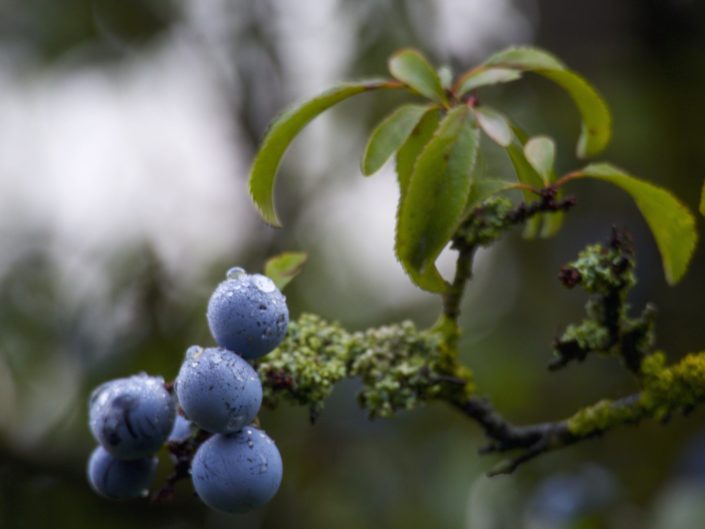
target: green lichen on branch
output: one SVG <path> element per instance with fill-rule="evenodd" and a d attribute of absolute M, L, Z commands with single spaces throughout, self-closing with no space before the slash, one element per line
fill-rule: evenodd
<path fill-rule="evenodd" d="M 358 346 L 353 352 L 350 365 L 350 375 L 360 377 L 363 385 L 359 395 L 359 403 L 374 417 L 388 417 L 401 410 L 411 410 L 421 403 L 435 399 L 445 399 L 453 390 L 470 396 L 474 391 L 471 371 L 457 362 L 457 355 L 447 345 L 441 334 L 431 331 L 420 331 L 410 322 L 406 321 L 399 324 L 386 326 L 356 334 Z"/>
<path fill-rule="evenodd" d="M 258 363 L 256 367 L 263 381 L 265 403 L 272 407 L 284 400 L 309 406 L 313 417 L 320 412 L 335 383 L 345 378 L 360 378 L 362 385 L 359 395 L 359 403 L 373 417 L 388 417 L 401 410 L 410 410 L 429 400 L 456 397 L 456 393 L 471 394 L 474 390 L 471 372 L 459 363 L 454 350 L 447 345 L 446 334 L 437 330 L 420 330 L 410 321 L 357 332 L 348 332 L 338 324 L 328 322 L 315 315 L 304 314 L 296 321 L 291 322 L 287 336 L 282 344 Z"/>
<path fill-rule="evenodd" d="M 582 361 L 591 353 L 620 355 L 628 369 L 635 373 L 639 373 L 642 360 L 651 352 L 654 342 L 654 321 L 655 311 L 652 305 L 647 305 L 639 316 L 633 318 L 629 314 L 629 306 L 626 301 L 629 291 L 637 284 L 634 273 L 635 263 L 631 243 L 625 235 L 615 230 L 608 245 L 597 244 L 589 246 L 579 254 L 578 259 L 562 268 L 559 277 L 566 287 L 582 286 L 591 296 L 586 305 L 586 316 L 580 323 L 569 325 L 554 344 L 555 360 L 548 366 L 553 370 L 563 367 L 572 361 Z"/>
<path fill-rule="evenodd" d="M 602 433 L 622 424 L 633 423 L 649 418 L 663 420 L 676 413 L 686 413 L 705 401 L 705 352 L 688 355 L 676 364 L 665 366 L 665 355 L 659 352 L 645 358 L 642 364 L 642 379 L 643 389 L 639 394 L 616 401 L 603 400 L 576 413 L 567 422 L 569 432 L 574 436 L 582 438 Z"/>
<path fill-rule="evenodd" d="M 456 241 L 462 241 L 469 246 L 488 246 L 500 238 L 502 234 L 515 224 L 510 216 L 513 209 L 513 204 L 508 198 L 501 196 L 495 196 L 487 199 L 473 209 L 459 229 L 455 237 Z"/>
<path fill-rule="evenodd" d="M 297 404 L 309 406 L 313 414 L 320 412 L 326 399 L 332 391 L 335 383 L 348 376 L 348 362 L 354 343 L 354 337 L 338 324 L 328 322 L 315 315 L 303 314 L 298 320 L 290 322 L 286 338 L 280 346 L 257 363 L 256 367 L 263 383 L 264 403 L 270 407 L 276 407 L 283 397 Z"/>
<path fill-rule="evenodd" d="M 570 210 L 575 204 L 575 197 L 559 198 L 557 189 L 551 185 L 536 192 L 539 199 L 529 203 L 523 202 L 515 206 L 508 198 L 501 196 L 493 196 L 484 200 L 470 211 L 453 238 L 454 247 L 471 246 L 489 246 L 495 242 L 507 231 L 516 226 L 524 223 L 536 215 L 563 212 Z"/>
<path fill-rule="evenodd" d="M 669 367 L 665 367 L 665 357 L 662 353 L 654 354 L 645 360 L 642 368 L 644 388 L 641 394 L 641 404 L 655 419 L 664 419 L 675 413 L 686 413 L 705 400 L 705 352 L 687 355 L 677 363 Z"/>

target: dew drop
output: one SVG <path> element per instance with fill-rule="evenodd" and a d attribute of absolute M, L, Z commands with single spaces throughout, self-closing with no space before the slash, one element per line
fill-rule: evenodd
<path fill-rule="evenodd" d="M 226 276 L 227 279 L 234 280 L 238 279 L 247 274 L 246 273 L 246 272 L 243 268 L 239 267 L 232 267 L 227 271 Z"/>
<path fill-rule="evenodd" d="M 193 345 L 188 348 L 186 352 L 186 358 L 194 361 L 199 359 L 202 354 L 203 354 L 204 350 L 201 346 Z"/>
<path fill-rule="evenodd" d="M 234 377 L 237 381 L 238 382 L 244 382 L 245 378 L 243 376 L 243 372 L 235 366 L 231 367 L 231 371 Z"/>
<path fill-rule="evenodd" d="M 251 278 L 256 288 L 263 292 L 268 293 L 274 291 L 276 287 L 272 280 L 266 276 L 260 275 L 255 275 Z"/>
<path fill-rule="evenodd" d="M 259 472 L 262 473 L 266 473 L 268 469 L 268 462 L 265 456 L 261 454 L 260 455 L 260 459 Z"/>
<path fill-rule="evenodd" d="M 251 429 L 247 429 L 246 431 L 247 437 L 247 445 L 250 449 L 254 448 L 254 443 L 252 439 L 252 433 L 253 433 Z"/>

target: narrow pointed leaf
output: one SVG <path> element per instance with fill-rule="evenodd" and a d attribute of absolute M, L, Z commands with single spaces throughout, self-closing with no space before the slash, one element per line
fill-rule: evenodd
<path fill-rule="evenodd" d="M 492 56 L 484 63 L 483 67 L 497 67 L 522 71 L 529 71 L 539 74 L 553 81 L 566 90 L 577 106 L 582 118 L 581 134 L 578 142 L 577 153 L 579 157 L 587 157 L 592 156 L 602 151 L 609 141 L 611 134 L 611 116 L 607 105 L 595 89 L 581 76 L 569 69 L 555 57 L 539 49 L 528 47 L 516 47 L 502 51 Z"/>
<path fill-rule="evenodd" d="M 457 97 L 460 97 L 471 91 L 480 87 L 517 80 L 521 78 L 522 73 L 515 69 L 496 67 L 484 67 L 480 66 L 469 71 L 460 78 L 456 84 L 454 91 Z"/>
<path fill-rule="evenodd" d="M 426 112 L 415 128 L 397 152 L 396 157 L 396 169 L 400 190 L 400 195 L 403 199 L 416 161 L 420 153 L 433 136 L 437 128 L 440 121 L 440 110 L 433 107 Z"/>
<path fill-rule="evenodd" d="M 553 212 L 544 214 L 541 229 L 539 233 L 539 238 L 547 239 L 556 235 L 562 226 L 564 219 L 564 213 L 559 211 L 560 212 Z"/>
<path fill-rule="evenodd" d="M 537 170 L 528 160 L 525 153 L 524 146 L 528 139 L 528 135 L 516 125 L 512 123 L 513 140 L 506 149 L 519 181 L 536 189 L 540 189 L 545 185 L 543 179 Z M 526 222 L 523 234 L 523 237 L 527 239 L 533 239 L 540 234 L 543 218 L 540 214 L 531 218 Z M 539 198 L 533 193 L 527 190 L 523 191 L 524 199 L 528 204 Z"/>
<path fill-rule="evenodd" d="M 308 257 L 306 253 L 300 252 L 285 252 L 269 259 L 265 265 L 265 275 L 271 278 L 280 291 L 293 279 L 300 273 Z"/>
<path fill-rule="evenodd" d="M 462 219 L 464 210 L 472 185 L 472 175 L 479 143 L 479 133 L 469 107 L 462 106 L 449 111 L 440 123 L 436 132 L 418 157 L 403 200 L 400 204 L 396 237 L 396 250 L 397 256 L 412 280 L 423 289 L 439 292 L 448 287 L 435 268 L 435 261 L 454 233 Z"/>
<path fill-rule="evenodd" d="M 552 139 L 545 136 L 538 136 L 530 139 L 524 146 L 524 152 L 527 159 L 539 174 L 547 185 L 555 181 L 556 175 L 554 168 L 555 158 L 555 144 Z M 563 224 L 564 216 L 563 212 L 552 212 L 541 215 L 541 226 L 538 235 L 542 238 L 549 238 L 555 235 Z M 563 197 L 563 191 L 559 189 L 556 195 L 556 199 L 559 200 Z"/>
<path fill-rule="evenodd" d="M 515 136 L 512 142 L 507 148 L 507 152 L 514 168 L 519 181 L 536 189 L 543 188 L 543 180 L 536 170 L 527 159 L 523 149 L 523 146 Z M 540 216 L 535 216 L 527 220 L 523 234 L 524 238 L 528 239 L 532 239 L 539 235 L 542 220 Z M 525 202 L 529 203 L 538 199 L 537 195 L 529 191 L 524 190 L 523 193 Z"/>
<path fill-rule="evenodd" d="M 543 70 L 554 70 L 565 69 L 565 65 L 557 58 L 551 54 L 538 48 L 527 46 L 520 46 L 516 47 L 511 47 L 500 51 L 489 57 L 483 64 L 484 67 L 501 67 L 526 71 Z"/>
<path fill-rule="evenodd" d="M 375 128 L 370 137 L 364 152 L 362 163 L 362 171 L 364 175 L 368 176 L 378 171 L 391 156 L 402 146 L 424 115 L 432 107 L 428 105 L 403 105 L 396 110 L 386 118 Z"/>
<path fill-rule="evenodd" d="M 281 225 L 275 209 L 273 194 L 276 174 L 283 155 L 294 138 L 307 124 L 321 113 L 332 106 L 352 96 L 368 91 L 385 88 L 399 88 L 398 84 L 390 81 L 368 81 L 370 82 L 350 83 L 337 86 L 310 100 L 285 112 L 274 120 L 266 134 L 252 164 L 249 179 L 249 186 L 251 197 L 265 221 L 275 226 Z"/>
<path fill-rule="evenodd" d="M 475 111 L 480 128 L 494 141 L 502 147 L 507 147 L 512 143 L 513 135 L 510 124 L 505 116 L 491 108 L 486 106 L 475 108 Z"/>
<path fill-rule="evenodd" d="M 661 254 L 666 279 L 669 284 L 675 284 L 681 279 L 687 270 L 697 242 L 697 235 L 694 218 L 686 206 L 668 191 L 653 184 L 636 178 L 609 164 L 601 163 L 589 165 L 576 174 L 576 177 L 590 177 L 609 182 L 621 188 L 631 196 L 651 229 Z"/>
<path fill-rule="evenodd" d="M 524 151 L 524 147 L 518 138 L 514 137 L 506 149 L 516 173 L 519 181 L 537 189 L 541 189 L 544 185 L 543 178 L 528 160 Z M 529 196 L 535 196 L 531 194 Z"/>
<path fill-rule="evenodd" d="M 411 49 L 404 49 L 394 54 L 389 61 L 389 70 L 393 77 L 405 84 L 420 94 L 434 101 L 445 103 L 447 100 L 440 77 L 436 71 L 422 54 L 415 50 Z"/>

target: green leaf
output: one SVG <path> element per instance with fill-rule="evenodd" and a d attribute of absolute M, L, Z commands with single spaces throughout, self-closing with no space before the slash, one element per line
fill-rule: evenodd
<path fill-rule="evenodd" d="M 565 65 L 557 58 L 553 55 L 545 51 L 538 48 L 527 46 L 518 46 L 505 49 L 498 52 L 489 57 L 483 64 L 484 67 L 502 67 L 527 71 L 565 69 Z"/>
<path fill-rule="evenodd" d="M 543 186 L 543 180 L 536 170 L 527 159 L 520 141 L 515 137 L 512 142 L 507 148 L 507 152 L 509 156 L 519 181 L 536 189 L 541 189 Z M 535 216 L 527 220 L 523 234 L 524 238 L 529 239 L 535 238 L 539 233 L 541 226 L 541 216 Z M 538 196 L 531 191 L 523 190 L 524 199 L 527 204 L 538 199 Z"/>
<path fill-rule="evenodd" d="M 652 231 L 661 255 L 666 279 L 669 284 L 675 284 L 681 279 L 687 270 L 697 242 L 697 235 L 694 218 L 686 206 L 668 191 L 648 182 L 640 180 L 609 164 L 600 163 L 589 165 L 577 173 L 574 177 L 591 177 L 612 183 L 630 194 Z"/>
<path fill-rule="evenodd" d="M 283 290 L 286 285 L 300 273 L 308 257 L 307 253 L 299 252 L 284 252 L 267 260 L 265 267 L 265 275 L 272 279 L 279 290 Z"/>
<path fill-rule="evenodd" d="M 407 189 L 399 208 L 396 237 L 396 252 L 398 258 L 413 281 L 423 289 L 436 292 L 443 292 L 448 286 L 435 268 L 435 261 L 454 233 L 462 219 L 464 210 L 472 185 L 472 172 L 476 160 L 479 143 L 479 133 L 469 107 L 461 106 L 450 110 L 440 123 L 436 132 L 418 157 Z"/>
<path fill-rule="evenodd" d="M 536 189 L 541 189 L 544 185 L 543 178 L 529 161 L 526 156 L 523 145 L 515 135 L 506 149 L 516 173 L 518 180 L 522 183 L 530 186 Z M 527 197 L 537 198 L 535 195 L 527 191 Z"/>
<path fill-rule="evenodd" d="M 256 155 L 251 167 L 249 179 L 249 188 L 252 199 L 265 221 L 275 226 L 281 226 L 275 207 L 273 194 L 276 174 L 283 155 L 294 138 L 307 124 L 321 113 L 332 106 L 352 96 L 368 91 L 385 88 L 399 88 L 397 83 L 389 81 L 367 81 L 369 82 L 350 83 L 337 86 L 312 99 L 285 112 L 275 119 L 270 126 Z"/>
<path fill-rule="evenodd" d="M 581 76 L 569 69 L 553 56 L 539 49 L 530 47 L 515 47 L 499 52 L 488 59 L 483 66 L 488 67 L 498 67 L 523 71 L 530 71 L 543 76 L 553 81 L 566 90 L 577 106 L 582 118 L 581 134 L 578 142 L 577 153 L 579 157 L 587 157 L 592 156 L 602 151 L 609 141 L 611 134 L 611 116 L 607 105 L 595 89 Z"/>
<path fill-rule="evenodd" d="M 528 137 L 525 132 L 515 124 L 511 124 L 513 135 L 512 141 L 506 149 L 519 181 L 536 189 L 541 189 L 545 184 L 543 179 L 537 170 L 527 158 L 524 148 L 525 143 L 528 142 Z M 534 216 L 527 221 L 523 233 L 523 237 L 527 239 L 532 239 L 536 237 L 540 234 L 542 223 L 542 216 Z M 538 199 L 537 195 L 524 189 L 523 193 L 525 202 L 529 203 Z"/>
<path fill-rule="evenodd" d="M 514 189 L 516 185 L 515 183 L 499 179 L 484 178 L 475 181 L 472 186 L 468 199 L 466 207 L 466 211 L 473 209 L 476 205 L 488 198 L 496 194 L 513 189 Z"/>
<path fill-rule="evenodd" d="M 400 194 L 403 200 L 417 158 L 422 150 L 431 139 L 439 124 L 441 112 L 438 108 L 431 107 L 424 115 L 415 128 L 397 152 L 396 157 L 396 168 L 400 189 Z"/>
<path fill-rule="evenodd" d="M 510 145 L 513 139 L 513 133 L 509 122 L 505 116 L 490 107 L 484 106 L 475 108 L 475 112 L 477 117 L 478 122 L 483 131 L 494 141 L 501 146 L 506 148 Z"/>
<path fill-rule="evenodd" d="M 564 213 L 560 211 L 558 212 L 545 213 L 542 217 L 543 222 L 540 230 L 539 237 L 545 239 L 555 236 L 562 226 L 564 219 Z M 560 199 L 560 193 L 556 196 Z"/>
<path fill-rule="evenodd" d="M 540 235 L 543 222 L 543 217 L 540 215 L 534 215 L 526 221 L 522 236 L 525 239 L 530 240 L 534 239 Z"/>
<path fill-rule="evenodd" d="M 456 84 L 454 90 L 457 97 L 460 97 L 469 92 L 480 87 L 484 86 L 513 81 L 521 78 L 522 73 L 514 69 L 485 67 L 480 66 L 469 71 L 460 78 Z"/>
<path fill-rule="evenodd" d="M 527 159 L 540 175 L 544 181 L 545 185 L 548 185 L 556 180 L 556 174 L 554 169 L 555 157 L 555 143 L 551 138 L 544 136 L 536 136 L 527 141 L 524 146 L 524 152 Z M 564 216 L 563 212 L 552 212 L 541 215 L 541 226 L 538 235 L 542 238 L 549 238 L 555 235 L 563 224 Z M 560 200 L 564 193 L 559 189 L 556 194 L 556 199 Z M 530 230 L 535 233 L 538 228 L 538 225 Z"/>
<path fill-rule="evenodd" d="M 370 137 L 364 152 L 362 163 L 362 171 L 364 175 L 368 176 L 378 171 L 391 156 L 401 147 L 418 124 L 421 119 L 432 107 L 428 105 L 403 105 L 396 110 L 386 118 L 375 128 Z"/>
<path fill-rule="evenodd" d="M 392 56 L 389 61 L 389 70 L 393 77 L 405 84 L 420 94 L 432 100 L 443 103 L 448 102 L 439 76 L 436 71 L 421 53 L 413 49 L 405 49 L 399 51 Z"/>
<path fill-rule="evenodd" d="M 545 184 L 548 184 L 555 180 L 555 173 L 554 169 L 555 157 L 555 144 L 553 140 L 545 136 L 537 136 L 530 139 L 524 146 L 524 152 L 527 159 L 542 178 Z"/>
<path fill-rule="evenodd" d="M 701 194 L 700 202 L 699 206 L 699 210 L 702 215 L 705 216 L 705 182 L 704 182 Z"/>

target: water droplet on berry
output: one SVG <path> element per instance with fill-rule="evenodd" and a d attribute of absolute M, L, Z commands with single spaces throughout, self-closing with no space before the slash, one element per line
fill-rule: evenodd
<path fill-rule="evenodd" d="M 265 456 L 261 454 L 260 455 L 260 460 L 259 473 L 263 473 L 267 472 L 268 468 L 268 462 Z"/>
<path fill-rule="evenodd" d="M 198 360 L 203 353 L 204 349 L 202 347 L 195 345 L 193 345 L 188 348 L 186 352 L 186 358 L 192 360 Z"/>
<path fill-rule="evenodd" d="M 246 273 L 246 272 L 243 268 L 239 267 L 232 267 L 227 271 L 226 276 L 227 279 L 234 280 L 238 279 L 247 274 Z"/>
<path fill-rule="evenodd" d="M 257 289 L 263 292 L 267 293 L 272 292 L 277 289 L 275 285 L 271 279 L 265 276 L 259 275 L 254 275 L 252 278 L 253 283 Z"/>

